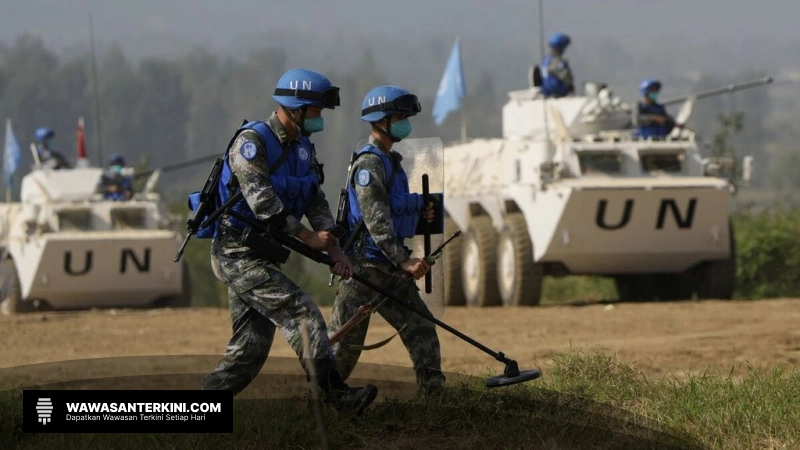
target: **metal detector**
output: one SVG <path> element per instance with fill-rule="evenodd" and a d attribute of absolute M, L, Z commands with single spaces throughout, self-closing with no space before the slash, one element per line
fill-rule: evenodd
<path fill-rule="evenodd" d="M 420 310 L 389 292 L 358 273 L 353 273 L 352 278 L 397 303 L 425 318 L 486 353 L 498 361 L 506 364 L 503 374 L 488 378 L 484 386 L 489 388 L 507 386 L 537 379 L 541 376 L 541 371 L 536 369 L 520 370 L 517 362 L 509 358 L 502 352 L 496 352 L 433 316 L 430 312 Z M 262 238 L 296 252 L 316 262 L 334 267 L 335 263 L 326 253 L 315 250 L 299 240 L 281 231 L 273 230 L 267 225 L 232 210 L 227 213 L 251 226 L 256 230 L 263 233 Z"/>

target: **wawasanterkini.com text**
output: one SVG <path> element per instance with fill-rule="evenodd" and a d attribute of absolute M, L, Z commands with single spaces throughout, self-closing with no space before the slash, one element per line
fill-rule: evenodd
<path fill-rule="evenodd" d="M 131 402 L 127 403 L 66 403 L 68 413 L 192 413 L 221 412 L 221 403 L 166 403 Z"/>

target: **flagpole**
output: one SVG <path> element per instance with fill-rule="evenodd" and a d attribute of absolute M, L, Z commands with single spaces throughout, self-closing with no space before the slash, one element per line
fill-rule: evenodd
<path fill-rule="evenodd" d="M 89 16 L 90 38 L 91 60 L 91 64 L 93 76 L 95 108 L 95 126 L 97 130 L 95 136 L 95 141 L 99 158 L 99 167 L 103 167 L 103 156 L 101 136 L 100 117 L 100 111 L 99 86 L 97 71 L 95 46 L 92 16 L 90 12 Z"/>
<path fill-rule="evenodd" d="M 11 188 L 6 188 L 5 202 L 6 202 L 8 208 L 6 212 L 5 236 L 6 245 L 3 246 L 2 259 L 0 261 L 4 261 L 8 254 L 9 241 L 10 235 L 10 214 L 11 192 Z"/>
<path fill-rule="evenodd" d="M 5 188 L 5 203 L 11 203 L 13 186 L 13 173 L 9 172 L 6 166 L 9 162 L 6 157 L 6 152 L 8 152 L 4 144 L 4 150 L 3 154 L 4 158 L 3 165 L 4 163 L 4 173 L 8 173 L 10 180 L 10 186 L 6 185 Z M 9 140 L 9 135 L 13 132 L 12 127 L 11 119 L 7 117 L 4 143 L 7 143 Z M 9 214 L 6 214 L 7 224 L 7 231 L 8 229 L 8 218 Z M 16 168 L 13 170 L 16 171 Z"/>
<path fill-rule="evenodd" d="M 461 118 L 461 143 L 466 142 L 467 138 L 466 131 L 466 124 L 464 111 L 463 106 L 460 112 Z"/>
<path fill-rule="evenodd" d="M 467 138 L 466 129 L 466 116 L 465 112 L 466 96 L 465 94 L 461 99 L 460 111 L 461 129 L 461 141 L 462 143 L 466 142 Z M 463 62 L 461 59 L 461 54 L 459 51 L 459 63 L 458 65 L 463 72 Z M 461 36 L 459 34 L 456 39 L 456 40 L 460 47 L 461 40 Z M 463 78 L 462 81 L 463 84 Z"/>
<path fill-rule="evenodd" d="M 4 157 L 4 173 L 8 173 L 11 181 L 9 185 L 5 185 L 5 202 L 7 206 L 5 217 L 5 224 L 4 237 L 6 244 L 2 246 L 3 248 L 0 261 L 4 261 L 8 254 L 8 240 L 10 236 L 10 205 L 12 198 L 11 192 L 13 188 L 13 173 L 9 172 L 6 166 L 9 162 L 7 157 L 7 153 L 10 150 L 6 147 L 9 140 L 9 135 L 12 131 L 11 119 L 7 119 L 6 126 L 6 135 L 4 141 L 5 142 L 3 155 Z"/>
<path fill-rule="evenodd" d="M 538 4 L 539 8 L 538 14 L 539 24 L 540 60 L 543 61 L 545 49 L 543 9 L 543 0 L 539 0 Z M 549 120 L 548 101 L 546 96 L 542 93 L 542 103 L 545 127 L 545 135 L 549 152 L 552 148 L 552 144 L 549 131 Z"/>

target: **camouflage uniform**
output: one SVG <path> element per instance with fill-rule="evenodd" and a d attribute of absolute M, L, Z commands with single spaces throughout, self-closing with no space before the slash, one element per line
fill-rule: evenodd
<path fill-rule="evenodd" d="M 335 357 L 328 339 L 327 329 L 322 315 L 312 298 L 287 277 L 274 262 L 259 257 L 253 250 L 240 244 L 228 216 L 223 216 L 220 223 L 223 234 L 212 242 L 212 267 L 216 276 L 228 286 L 228 300 L 233 326 L 233 333 L 222 360 L 211 374 L 204 379 L 201 389 L 218 389 L 233 390 L 235 395 L 242 391 L 259 373 L 268 356 L 277 326 L 297 354 L 303 367 L 307 370 L 300 328 L 303 318 L 309 323 L 312 356 L 323 392 L 333 389 L 347 389 L 336 370 Z M 266 151 L 255 131 L 246 129 L 235 140 L 228 155 L 230 167 L 238 180 L 246 201 L 258 219 L 265 221 L 281 213 L 284 205 L 272 189 L 265 155 Z M 324 193 L 320 190 L 307 209 L 306 215 L 315 231 L 327 229 L 335 224 Z M 266 122 L 282 144 L 287 145 L 289 140 L 275 112 Z M 248 161 L 237 150 L 248 141 L 256 144 L 258 157 Z M 304 227 L 294 216 L 287 216 L 284 231 L 293 236 Z"/>
<path fill-rule="evenodd" d="M 392 287 L 403 273 L 400 264 L 410 258 L 409 250 L 400 243 L 392 227 L 384 167 L 378 156 L 368 154 L 360 157 L 355 163 L 351 173 L 358 173 L 362 168 L 370 172 L 370 181 L 366 187 L 354 182 L 357 197 L 366 226 L 355 240 L 351 261 L 356 272 L 366 277 L 374 283 L 387 288 L 398 297 L 409 302 L 417 309 L 426 311 L 427 307 L 419 295 L 418 288 L 413 281 L 406 281 L 399 287 Z M 441 386 L 446 379 L 441 371 L 441 352 L 435 324 L 391 300 L 386 300 L 377 311 L 393 327 L 398 330 L 405 326 L 399 333 L 403 343 L 408 350 L 420 387 Z M 339 282 L 329 327 L 331 335 L 356 314 L 359 307 L 372 299 L 376 292 L 350 278 Z M 368 318 L 348 331 L 334 346 L 341 374 L 346 380 L 353 370 L 361 354 L 361 350 L 350 348 L 350 345 L 364 345 L 370 319 Z M 362 248 L 368 231 L 390 262 L 380 262 L 364 258 Z M 369 144 L 385 152 L 385 148 L 380 141 L 370 136 Z M 390 151 L 395 167 L 400 167 L 401 154 Z"/>

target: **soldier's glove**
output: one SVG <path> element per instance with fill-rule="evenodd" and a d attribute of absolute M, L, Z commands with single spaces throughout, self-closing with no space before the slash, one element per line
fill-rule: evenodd
<path fill-rule="evenodd" d="M 278 214 L 271 217 L 267 222 L 267 226 L 270 231 L 283 231 L 287 223 L 287 218 L 289 214 L 286 210 L 282 210 L 282 212 Z"/>
<path fill-rule="evenodd" d="M 424 197 L 424 204 L 423 211 L 427 211 L 431 207 L 436 214 L 438 212 L 441 205 L 438 196 L 431 194 Z"/>

